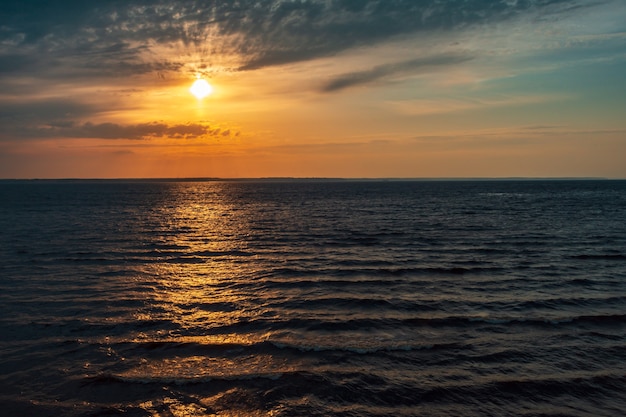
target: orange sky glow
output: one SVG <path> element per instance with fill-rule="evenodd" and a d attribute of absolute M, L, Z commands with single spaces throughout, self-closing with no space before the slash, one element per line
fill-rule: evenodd
<path fill-rule="evenodd" d="M 0 53 L 0 178 L 303 177 L 626 177 L 626 83 L 623 78 L 626 68 L 626 7 L 621 1 L 589 4 L 584 12 L 555 1 L 522 7 L 507 1 L 512 13 L 489 15 L 457 25 L 426 24 L 430 16 L 455 12 L 407 3 L 405 12 L 423 16 L 423 26 L 400 20 L 396 32 L 384 26 L 389 17 L 371 1 L 358 10 L 333 10 L 334 3 L 269 1 L 240 12 L 216 5 L 209 15 L 223 13 L 224 22 L 235 12 L 259 33 L 245 26 L 227 30 L 223 22 L 194 17 L 200 13 L 155 2 L 154 7 L 126 5 L 124 10 L 110 10 L 109 21 L 54 22 L 54 17 L 35 13 L 29 18 L 51 32 L 35 36 L 33 27 L 16 17 L 4 30 Z M 188 91 L 198 75 L 211 83 L 213 93 L 199 100 Z M 170 23 L 149 33 L 127 31 L 124 27 L 156 24 L 156 13 Z M 93 33 L 90 54 L 78 52 L 77 39 L 86 33 Z M 332 25 L 339 25 L 354 38 L 333 38 Z M 376 37 L 363 28 L 380 27 L 390 33 Z M 86 5 L 75 12 L 89 17 L 96 12 Z M 313 18 L 305 13 L 314 6 L 321 12 Z M 284 25 L 264 22 L 281 18 Z"/>

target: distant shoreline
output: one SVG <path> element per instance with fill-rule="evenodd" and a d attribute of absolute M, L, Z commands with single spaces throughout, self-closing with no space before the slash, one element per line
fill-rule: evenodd
<path fill-rule="evenodd" d="M 344 178 L 322 177 L 262 177 L 240 178 L 200 177 L 191 177 L 189 178 L 0 178 L 0 182 L 91 182 L 162 182 L 263 182 L 267 183 L 294 182 L 474 182 L 489 181 L 493 182 L 506 181 L 617 181 L 626 180 L 626 178 L 588 177 L 468 177 L 412 178 Z"/>

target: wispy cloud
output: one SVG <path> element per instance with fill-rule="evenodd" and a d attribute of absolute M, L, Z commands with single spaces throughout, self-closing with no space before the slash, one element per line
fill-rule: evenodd
<path fill-rule="evenodd" d="M 326 92 L 333 92 L 354 86 L 372 83 L 390 77 L 408 73 L 412 74 L 435 71 L 444 67 L 452 66 L 472 59 L 468 56 L 458 55 L 441 55 L 423 58 L 419 58 L 411 60 L 377 66 L 367 70 L 343 74 L 336 77 L 321 87 L 321 91 Z"/>
<path fill-rule="evenodd" d="M 398 101 L 390 101 L 385 104 L 390 108 L 402 114 L 418 116 L 477 110 L 481 109 L 498 107 L 527 105 L 566 100 L 571 99 L 572 95 L 558 94 L 538 94 L 534 95 L 512 95 L 508 96 L 502 95 L 498 96 L 474 98 L 469 97 L 463 98 L 450 98 L 418 99 Z"/>

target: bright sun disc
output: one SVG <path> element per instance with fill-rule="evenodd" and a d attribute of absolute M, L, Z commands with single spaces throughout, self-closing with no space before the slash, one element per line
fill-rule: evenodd
<path fill-rule="evenodd" d="M 212 86 L 204 79 L 197 79 L 190 88 L 190 92 L 199 99 L 202 99 L 211 94 L 213 90 Z"/>

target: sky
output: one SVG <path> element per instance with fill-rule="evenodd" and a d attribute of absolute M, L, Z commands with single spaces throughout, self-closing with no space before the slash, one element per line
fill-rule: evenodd
<path fill-rule="evenodd" d="M 4 0 L 0 5 L 0 178 L 344 177 L 348 178 L 589 177 L 626 178 L 626 0 L 268 0 L 194 1 L 110 0 L 88 1 Z M 204 78 L 214 87 L 212 95 L 199 100 L 188 91 L 195 79 Z"/>

